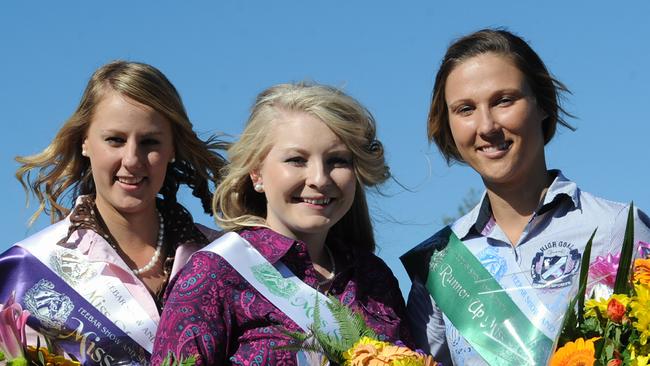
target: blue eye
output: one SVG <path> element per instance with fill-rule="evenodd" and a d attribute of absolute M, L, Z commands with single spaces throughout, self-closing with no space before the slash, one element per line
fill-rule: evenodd
<path fill-rule="evenodd" d="M 292 157 L 285 159 L 285 163 L 298 166 L 304 165 L 306 163 L 306 159 L 303 159 L 305 158 L 298 156 L 294 156 L 296 157 Z"/>
<path fill-rule="evenodd" d="M 328 162 L 331 166 L 336 167 L 346 167 L 351 165 L 352 163 L 351 159 L 342 157 L 333 157 L 328 160 Z"/>
<path fill-rule="evenodd" d="M 120 145 L 125 143 L 125 140 L 122 138 L 114 136 L 112 136 L 105 138 L 105 140 L 109 145 Z"/>

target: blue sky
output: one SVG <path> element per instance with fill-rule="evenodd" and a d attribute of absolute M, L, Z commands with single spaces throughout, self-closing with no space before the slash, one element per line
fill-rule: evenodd
<path fill-rule="evenodd" d="M 379 136 L 385 146 L 392 173 L 409 191 L 392 182 L 382 187 L 382 194 L 370 194 L 380 255 L 391 266 L 406 292 L 409 283 L 397 257 L 442 227 L 442 217 L 453 214 L 469 189 L 483 189 L 479 177 L 466 166 L 446 166 L 434 146 L 427 145 L 425 124 L 435 71 L 450 40 L 483 27 L 504 26 L 528 40 L 555 76 L 572 90 L 564 105 L 579 118 L 569 121 L 578 129 L 575 133 L 562 128 L 546 149 L 549 167 L 560 168 L 585 190 L 616 201 L 634 201 L 641 209 L 650 210 L 647 154 L 650 131 L 650 116 L 644 108 L 650 104 L 650 21 L 650 2 L 643 0 L 614 3 L 590 1 L 498 2 L 386 1 L 117 1 L 105 2 L 67 1 L 48 2 L 8 1 L 0 5 L 0 100 L 3 135 L 0 147 L 0 191 L 4 193 L 0 225 L 3 235 L 0 251 L 47 225 L 43 218 L 29 228 L 26 223 L 36 206 L 25 207 L 25 194 L 14 176 L 17 166 L 14 156 L 33 154 L 43 149 L 75 108 L 90 74 L 98 67 L 114 59 L 141 61 L 158 66 L 179 89 L 195 127 L 201 133 L 224 132 L 235 136 L 240 133 L 255 94 L 272 84 L 308 79 L 341 87 L 368 107 L 377 118 Z M 197 221 L 215 226 L 192 199 L 186 200 Z"/>

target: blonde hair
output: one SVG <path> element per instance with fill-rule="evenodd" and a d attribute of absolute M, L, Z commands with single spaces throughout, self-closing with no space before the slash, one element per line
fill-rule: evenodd
<path fill-rule="evenodd" d="M 107 92 L 116 92 L 152 108 L 167 118 L 172 128 L 175 151 L 175 162 L 168 165 L 166 177 L 160 192 L 165 200 L 176 201 L 176 193 L 180 184 L 187 184 L 192 190 L 193 195 L 201 199 L 205 212 L 211 214 L 210 206 L 211 196 L 209 180 L 216 185 L 220 177 L 219 172 L 225 164 L 225 159 L 215 150 L 227 147 L 214 136 L 210 136 L 204 141 L 197 136 L 188 117 L 179 94 L 175 88 L 162 72 L 152 66 L 142 63 L 122 61 L 115 61 L 98 68 L 90 78 L 77 109 L 63 125 L 49 145 L 41 152 L 31 156 L 20 156 L 15 158 L 21 165 L 15 175 L 25 189 L 28 197 L 31 190 L 40 205 L 30 220 L 30 224 L 43 212 L 50 216 L 53 223 L 61 219 L 70 211 L 63 202 L 63 197 L 70 194 L 72 199 L 69 205 L 80 195 L 96 193 L 91 173 L 89 160 L 81 155 L 81 147 L 92 119 L 94 110 Z"/>
<path fill-rule="evenodd" d="M 389 170 L 385 162 L 383 146 L 376 138 L 376 128 L 374 119 L 369 111 L 354 99 L 337 89 L 329 86 L 307 83 L 276 85 L 265 90 L 258 95 L 245 128 L 239 140 L 230 146 L 227 153 L 231 163 L 224 169 L 224 179 L 214 194 L 213 209 L 217 223 L 226 230 L 239 230 L 252 226 L 265 226 L 266 208 L 265 195 L 255 192 L 250 176 L 250 172 L 257 169 L 271 149 L 270 137 L 274 119 L 282 118 L 284 111 L 307 113 L 317 118 L 327 125 L 352 153 L 354 170 L 357 180 L 355 198 L 351 208 L 338 223 L 333 226 L 328 235 L 335 235 L 349 242 L 373 251 L 375 246 L 371 223 L 364 188 L 380 184 L 390 177 Z"/>

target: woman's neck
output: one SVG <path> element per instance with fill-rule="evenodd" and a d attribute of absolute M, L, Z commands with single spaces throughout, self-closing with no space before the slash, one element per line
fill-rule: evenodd
<path fill-rule="evenodd" d="M 118 211 L 113 207 L 105 204 L 101 201 L 96 201 L 96 206 L 109 232 L 117 242 L 121 249 L 129 255 L 147 247 L 156 246 L 158 235 L 159 225 L 160 225 L 155 206 L 137 213 L 125 214 Z"/>
<path fill-rule="evenodd" d="M 502 229 L 512 245 L 516 246 L 519 241 L 523 231 L 538 207 L 551 183 L 552 177 L 545 168 L 536 174 L 529 175 L 525 181 L 519 184 L 515 185 L 491 184 L 486 182 L 487 195 L 490 201 L 493 216 L 498 225 Z"/>

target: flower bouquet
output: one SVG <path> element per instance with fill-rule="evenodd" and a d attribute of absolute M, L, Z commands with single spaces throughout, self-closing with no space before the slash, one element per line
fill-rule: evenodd
<path fill-rule="evenodd" d="M 650 244 L 640 243 L 639 250 L 639 258 L 632 261 L 634 254 L 633 225 L 633 204 L 630 207 L 624 241 L 620 255 L 609 255 L 605 257 L 597 257 L 593 264 L 589 265 L 591 241 L 587 245 L 581 268 L 579 290 L 569 307 L 558 342 L 558 346 L 550 361 L 551 366 L 570 365 L 588 365 L 611 366 L 625 365 L 640 366 L 650 364 L 650 345 L 647 340 L 650 333 L 650 259 L 646 258 Z M 591 297 L 585 303 L 585 295 L 587 288 L 591 288 Z M 589 273 L 595 282 L 588 286 L 587 281 Z"/>
<path fill-rule="evenodd" d="M 51 346 L 41 347 L 39 338 L 36 346 L 28 346 L 26 343 L 26 335 L 25 328 L 27 319 L 30 314 L 28 310 L 23 310 L 20 304 L 15 301 L 13 293 L 4 305 L 0 304 L 0 361 L 5 362 L 9 366 L 25 366 L 29 365 L 44 366 L 77 366 L 81 363 L 66 358 L 53 352 Z"/>
<path fill-rule="evenodd" d="M 338 325 L 340 332 L 337 336 L 333 336 L 323 331 L 320 326 L 321 322 L 319 306 L 319 302 L 317 299 L 314 308 L 314 320 L 307 333 L 284 331 L 295 340 L 295 344 L 280 348 L 298 351 L 319 355 L 321 365 L 331 364 L 349 366 L 435 366 L 439 365 L 433 358 L 420 351 L 414 351 L 399 342 L 394 344 L 388 342 L 380 341 L 375 333 L 366 323 L 362 315 L 358 314 L 339 302 L 336 298 L 330 296 L 329 301 L 325 303 L 332 314 Z"/>

